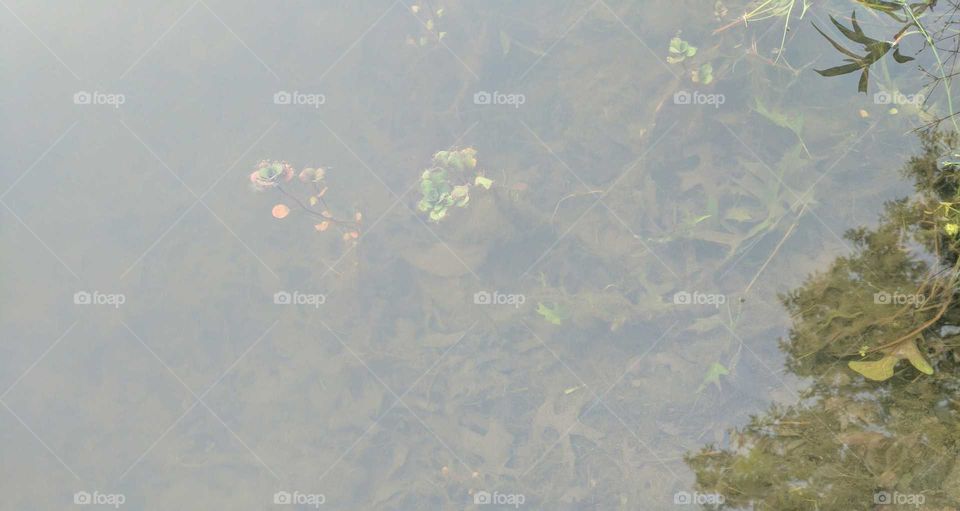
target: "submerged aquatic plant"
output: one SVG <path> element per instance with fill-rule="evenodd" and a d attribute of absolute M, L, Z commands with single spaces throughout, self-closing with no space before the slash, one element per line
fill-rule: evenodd
<path fill-rule="evenodd" d="M 315 231 L 324 232 L 333 227 L 340 231 L 345 242 L 359 239 L 362 216 L 361 211 L 355 211 L 352 219 L 337 218 L 332 212 L 325 199 L 328 189 L 326 182 L 326 169 L 320 167 L 303 169 L 297 174 L 292 165 L 285 161 L 274 161 L 262 160 L 256 166 L 255 170 L 248 177 L 255 191 L 261 192 L 275 190 L 317 221 L 314 225 Z M 283 201 L 272 206 L 271 215 L 277 219 L 287 218 L 291 213 L 290 207 Z M 305 191 L 305 197 L 299 197 L 285 187 L 285 183 L 291 183 L 296 174 Z"/>
<path fill-rule="evenodd" d="M 453 207 L 464 208 L 470 201 L 471 181 L 465 176 L 470 172 L 475 172 L 477 168 L 476 149 L 470 147 L 459 150 L 441 151 L 434 154 L 432 161 L 433 165 L 421 173 L 420 186 L 422 196 L 417 206 L 420 211 L 427 213 L 431 221 L 439 222 L 447 216 L 449 208 Z M 488 190 L 494 182 L 481 174 L 477 174 L 472 181 L 472 186 L 478 186 Z"/>

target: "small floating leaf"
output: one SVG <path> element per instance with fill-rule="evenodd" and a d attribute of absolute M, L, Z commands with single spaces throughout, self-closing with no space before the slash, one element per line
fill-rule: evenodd
<path fill-rule="evenodd" d="M 478 175 L 475 179 L 475 185 L 483 187 L 485 189 L 489 190 L 493 184 L 493 180 L 483 176 Z"/>
<path fill-rule="evenodd" d="M 719 390 L 720 386 L 720 377 L 729 375 L 729 370 L 722 364 L 718 362 L 714 362 L 710 366 L 707 371 L 702 383 L 696 392 L 701 392 L 708 385 L 712 384 L 716 385 Z"/>
<path fill-rule="evenodd" d="M 907 359 L 918 371 L 931 376 L 934 372 L 932 367 L 927 361 L 917 347 L 915 341 L 909 340 L 898 346 L 897 350 L 892 354 L 895 356 Z"/>
<path fill-rule="evenodd" d="M 893 355 L 888 355 L 879 360 L 873 361 L 851 361 L 847 364 L 851 369 L 871 380 L 878 381 L 884 381 L 892 377 L 894 373 L 894 367 L 899 359 Z"/>
<path fill-rule="evenodd" d="M 499 34 L 500 44 L 503 55 L 507 55 L 510 51 L 511 44 L 511 40 L 508 34 L 501 30 Z"/>
<path fill-rule="evenodd" d="M 701 83 L 705 85 L 712 83 L 714 79 L 713 74 L 713 68 L 711 63 L 706 63 L 701 65 L 699 69 L 692 71 L 692 80 L 696 83 Z"/>
<path fill-rule="evenodd" d="M 272 216 L 278 219 L 282 219 L 288 216 L 290 212 L 289 207 L 284 204 L 276 204 L 272 209 Z"/>
<path fill-rule="evenodd" d="M 539 301 L 538 303 L 538 307 L 536 311 L 539 314 L 547 321 L 556 325 L 561 325 L 563 321 L 563 314 L 559 307 L 552 308 Z"/>

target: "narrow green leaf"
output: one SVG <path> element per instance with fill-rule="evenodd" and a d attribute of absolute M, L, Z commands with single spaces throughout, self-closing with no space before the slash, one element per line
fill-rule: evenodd
<path fill-rule="evenodd" d="M 813 24 L 814 28 L 836 49 L 842 53 L 851 57 L 856 60 L 862 59 L 859 55 L 844 47 L 838 43 L 816 26 L 816 24 Z"/>
<path fill-rule="evenodd" d="M 893 57 L 897 63 L 905 63 L 916 59 L 912 58 L 914 57 L 905 56 L 900 53 L 900 49 L 898 48 L 894 49 Z"/>
<path fill-rule="evenodd" d="M 855 63 L 838 66 L 824 70 L 814 70 L 818 73 L 823 76 L 828 77 L 842 75 L 850 73 L 858 70 L 862 68 L 861 64 Z"/>

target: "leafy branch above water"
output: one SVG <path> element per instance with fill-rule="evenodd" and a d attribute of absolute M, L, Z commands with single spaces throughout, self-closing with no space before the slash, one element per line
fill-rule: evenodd
<path fill-rule="evenodd" d="M 341 232 L 345 241 L 355 240 L 359 238 L 362 215 L 360 211 L 355 211 L 351 218 L 340 218 L 333 213 L 325 198 L 329 189 L 326 183 L 326 169 L 320 167 L 303 169 L 297 174 L 292 165 L 285 161 L 274 161 L 262 160 L 257 165 L 255 170 L 250 174 L 249 178 L 254 190 L 261 192 L 273 190 L 281 194 L 285 200 L 293 203 L 303 212 L 315 218 L 314 229 L 319 232 L 324 232 L 332 227 Z M 273 218 L 283 219 L 289 216 L 291 209 L 285 202 L 279 202 L 272 209 Z M 303 185 L 301 194 L 295 194 L 286 184 L 292 182 L 295 174 Z"/>
<path fill-rule="evenodd" d="M 855 10 L 851 15 L 851 27 L 847 28 L 830 15 L 830 20 L 841 33 L 849 40 L 862 45 L 865 53 L 861 56 L 843 46 L 825 33 L 813 23 L 814 27 L 837 50 L 849 58 L 843 59 L 849 63 L 822 70 L 815 70 L 820 74 L 826 77 L 843 75 L 855 72 L 861 71 L 858 87 L 859 92 L 867 93 L 870 66 L 881 59 L 893 48 L 893 59 L 899 63 L 905 63 L 915 59 L 901 54 L 895 42 L 882 41 L 868 37 L 857 22 Z M 901 34 L 912 25 L 912 21 L 908 26 L 901 30 Z"/>

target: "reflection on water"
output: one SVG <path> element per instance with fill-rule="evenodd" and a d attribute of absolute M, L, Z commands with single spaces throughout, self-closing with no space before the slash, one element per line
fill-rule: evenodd
<path fill-rule="evenodd" d="M 957 325 L 954 297 L 957 275 L 956 213 L 952 204 L 958 192 L 955 166 L 938 165 L 938 157 L 956 144 L 955 135 L 923 134 L 924 151 L 908 163 L 906 174 L 916 180 L 917 196 L 887 204 L 881 223 L 874 229 L 851 229 L 846 236 L 856 248 L 853 253 L 840 258 L 782 298 L 794 321 L 783 347 L 790 372 L 813 378 L 814 383 L 804 390 L 801 402 L 792 405 L 774 404 L 736 431 L 730 444 L 720 449 L 709 445 L 687 459 L 701 485 L 727 497 L 729 504 L 740 508 L 751 504 L 764 509 L 810 509 L 810 502 L 822 502 L 830 508 L 860 509 L 870 507 L 862 496 L 871 494 L 873 503 L 952 510 L 959 496 L 953 443 L 957 424 L 955 405 Z"/>
<path fill-rule="evenodd" d="M 850 28 L 849 9 L 858 8 L 858 26 L 872 38 L 897 34 L 904 14 L 838 0 L 800 9 L 802 2 L 717 2 L 712 7 L 673 2 L 373 2 L 282 5 L 206 0 L 139 6 L 9 2 L 0 13 L 15 79 L 3 84 L 2 246 L 0 432 L 6 488 L 0 509 L 57 509 L 83 505 L 141 509 L 674 509 L 678 508 L 867 509 L 886 502 L 948 510 L 959 502 L 953 459 L 955 237 L 958 226 L 953 136 L 904 134 L 950 113 L 940 82 L 885 52 L 851 73 L 825 79 L 813 71 L 834 65 L 836 50 L 811 23 L 842 44 L 829 15 Z M 937 60 L 908 29 L 896 50 L 930 70 Z M 854 94 L 864 65 L 871 69 L 868 94 Z M 846 38 L 865 44 L 854 28 Z"/>

